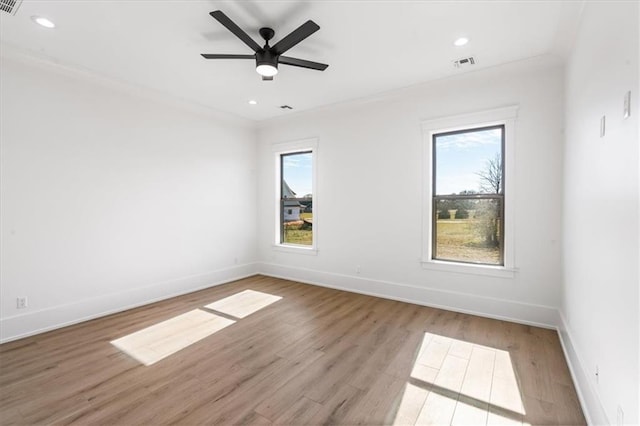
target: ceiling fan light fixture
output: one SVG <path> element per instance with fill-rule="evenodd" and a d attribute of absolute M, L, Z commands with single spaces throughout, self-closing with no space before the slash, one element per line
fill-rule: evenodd
<path fill-rule="evenodd" d="M 264 77 L 271 77 L 275 76 L 278 72 L 278 56 L 268 49 L 262 49 L 256 53 L 256 69 L 257 73 Z"/>
<path fill-rule="evenodd" d="M 270 77 L 275 76 L 278 72 L 278 71 L 277 67 L 271 64 L 258 64 L 256 68 L 257 73 L 265 77 Z"/>

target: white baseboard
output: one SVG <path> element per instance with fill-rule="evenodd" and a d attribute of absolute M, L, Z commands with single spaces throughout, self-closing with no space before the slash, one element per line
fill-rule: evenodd
<path fill-rule="evenodd" d="M 269 276 L 287 279 L 320 286 L 389 299 L 470 314 L 541 327 L 555 329 L 558 325 L 558 310 L 553 307 L 530 304 L 501 299 L 473 295 L 399 283 L 376 280 L 353 276 L 287 266 L 270 263 L 258 263 L 258 273 Z"/>
<path fill-rule="evenodd" d="M 3 343 L 111 314 L 177 296 L 251 276 L 257 274 L 258 264 L 250 263 L 154 284 L 117 293 L 97 296 L 93 298 L 9 317 L 0 320 L 0 343 Z"/>
<path fill-rule="evenodd" d="M 582 361 L 574 345 L 570 330 L 563 314 L 559 311 L 559 324 L 557 329 L 566 360 L 586 419 L 589 425 L 608 425 L 610 424 L 598 394 L 593 385 L 589 374 L 587 374 Z"/>

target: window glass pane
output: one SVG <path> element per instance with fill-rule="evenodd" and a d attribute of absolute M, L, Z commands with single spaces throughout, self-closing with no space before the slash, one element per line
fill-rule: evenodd
<path fill-rule="evenodd" d="M 495 194 L 502 192 L 502 142 L 503 126 L 498 127 L 434 135 L 435 173 L 435 195 L 443 195 L 485 193 Z"/>
<path fill-rule="evenodd" d="M 502 230 L 502 199 L 437 199 L 435 203 L 436 209 L 435 233 L 436 239 L 434 258 L 444 260 L 500 265 L 504 263 L 501 258 Z"/>
<path fill-rule="evenodd" d="M 313 245 L 313 234 L 312 230 L 313 222 L 312 153 L 308 152 L 281 155 L 281 204 L 280 208 L 281 214 L 281 243 L 289 244 L 308 245 Z"/>

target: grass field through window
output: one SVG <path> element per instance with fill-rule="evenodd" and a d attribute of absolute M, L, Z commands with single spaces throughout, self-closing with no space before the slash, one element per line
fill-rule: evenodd
<path fill-rule="evenodd" d="M 437 227 L 437 258 L 443 260 L 449 260 L 467 262 L 493 264 L 500 265 L 500 253 L 499 246 L 487 242 L 483 234 L 483 221 L 475 219 L 457 219 L 455 220 L 438 220 L 436 225 Z"/>
<path fill-rule="evenodd" d="M 313 213 L 301 213 L 300 216 L 301 220 L 297 221 L 288 222 L 284 224 L 284 243 L 289 244 L 312 245 L 312 227 L 305 223 L 303 219 L 313 220 Z"/>

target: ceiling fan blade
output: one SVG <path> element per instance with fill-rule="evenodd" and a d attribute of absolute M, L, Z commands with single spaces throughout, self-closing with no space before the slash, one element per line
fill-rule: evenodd
<path fill-rule="evenodd" d="M 283 64 L 305 68 L 323 71 L 330 65 L 310 61 L 301 59 L 283 56 L 279 56 L 279 64 Z"/>
<path fill-rule="evenodd" d="M 320 28 L 316 23 L 311 20 L 309 20 L 303 24 L 295 30 L 286 36 L 273 46 L 272 49 L 279 54 L 284 53 L 320 29 Z"/>
<path fill-rule="evenodd" d="M 201 54 L 201 56 L 207 59 L 255 59 L 255 55 L 233 54 Z"/>
<path fill-rule="evenodd" d="M 220 10 L 217 10 L 209 13 L 211 16 L 218 21 L 247 45 L 255 52 L 261 49 L 261 46 L 256 42 L 245 32 L 239 27 L 228 17 Z"/>
<path fill-rule="evenodd" d="M 273 81 L 273 76 L 262 76 L 262 81 Z"/>

